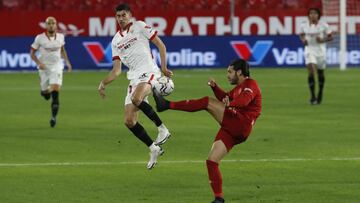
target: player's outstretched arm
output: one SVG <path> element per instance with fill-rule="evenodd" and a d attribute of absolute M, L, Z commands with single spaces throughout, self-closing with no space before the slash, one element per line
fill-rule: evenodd
<path fill-rule="evenodd" d="M 208 84 L 212 89 L 214 93 L 214 94 L 219 101 L 223 101 L 223 100 L 227 95 L 228 97 L 228 94 L 218 86 L 213 78 L 209 78 L 208 83 Z"/>
<path fill-rule="evenodd" d="M 121 74 L 121 61 L 118 59 L 117 59 L 113 61 L 113 68 L 110 72 L 107 77 L 100 82 L 98 89 L 99 93 L 102 98 L 105 98 L 105 87 L 114 80 L 117 79 L 115 78 Z"/>
<path fill-rule="evenodd" d="M 162 41 L 158 36 L 155 36 L 153 40 L 152 38 L 152 43 L 155 44 L 155 45 L 159 50 L 161 62 L 161 69 L 165 76 L 172 77 L 173 75 L 172 71 L 167 68 L 166 53 L 166 47 L 164 43 Z"/>
<path fill-rule="evenodd" d="M 63 59 L 64 59 L 69 72 L 73 71 L 72 70 L 72 66 L 69 59 L 66 51 L 64 46 L 62 46 L 61 49 L 61 54 Z"/>

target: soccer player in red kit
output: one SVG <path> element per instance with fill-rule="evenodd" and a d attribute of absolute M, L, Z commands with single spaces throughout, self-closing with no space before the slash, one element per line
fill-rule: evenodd
<path fill-rule="evenodd" d="M 192 112 L 205 110 L 209 112 L 221 126 L 216 136 L 206 162 L 210 184 L 214 193 L 215 199 L 212 203 L 219 203 L 224 202 L 222 187 L 222 177 L 219 168 L 219 163 L 228 153 L 234 146 L 243 142 L 247 139 L 251 131 L 256 120 L 259 116 L 261 111 L 262 102 L 261 93 L 256 81 L 250 78 L 249 65 L 245 60 L 237 59 L 232 62 L 227 69 L 227 75 L 228 81 L 233 85 L 237 85 L 231 91 L 226 92 L 219 87 L 213 79 L 209 80 L 208 84 L 212 89 L 217 99 L 206 96 L 202 98 L 175 102 L 166 100 L 158 93 L 154 90 L 154 97 L 158 111 L 161 112 L 168 109 Z"/>

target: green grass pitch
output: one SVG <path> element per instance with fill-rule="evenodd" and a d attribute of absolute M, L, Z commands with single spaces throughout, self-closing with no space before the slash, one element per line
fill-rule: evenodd
<path fill-rule="evenodd" d="M 122 202 L 127 203 L 148 202 L 181 203 L 209 203 L 213 198 L 208 182 L 205 161 L 218 127 L 217 123 L 205 112 L 190 113 L 174 111 L 159 114 L 174 136 L 164 145 L 165 153 L 160 159 L 157 166 L 150 172 L 145 168 L 148 157 L 148 149 L 134 137 L 123 124 L 123 107 L 126 88 L 128 82 L 123 74 L 107 88 L 107 97 L 104 101 L 98 96 L 97 89 L 98 83 L 108 73 L 104 72 L 76 72 L 64 75 L 64 84 L 60 97 L 60 109 L 57 126 L 53 129 L 49 128 L 50 110 L 50 103 L 40 98 L 37 73 L 0 74 L 0 202 L 85 202 Z M 360 81 L 360 69 L 351 69 L 342 72 L 337 69 L 326 70 L 326 83 L 323 104 L 316 106 L 310 106 L 306 75 L 306 69 L 254 69 L 251 74 L 258 82 L 262 90 L 263 98 L 263 110 L 248 140 L 243 144 L 236 146 L 221 165 L 223 177 L 223 186 L 226 202 L 325 202 L 360 202 L 360 197 Z M 225 90 L 232 87 L 227 83 L 225 68 L 215 70 L 174 70 L 175 92 L 168 97 L 173 100 L 196 98 L 213 94 L 206 84 L 209 77 L 214 77 Z M 154 139 L 157 132 L 155 126 L 141 113 L 139 119 Z"/>

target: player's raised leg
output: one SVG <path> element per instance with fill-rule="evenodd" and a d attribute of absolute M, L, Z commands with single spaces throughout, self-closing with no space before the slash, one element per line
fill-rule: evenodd
<path fill-rule="evenodd" d="M 138 121 L 138 108 L 132 104 L 129 104 L 125 105 L 125 124 L 132 133 L 140 140 L 149 147 L 150 153 L 150 159 L 147 166 L 148 169 L 151 169 L 156 165 L 158 156 L 162 155 L 164 152 L 161 147 L 157 146 L 150 137 L 146 131 L 143 127 Z"/>
<path fill-rule="evenodd" d="M 156 103 L 157 111 L 161 112 L 169 109 L 176 110 L 191 112 L 194 112 L 202 110 L 207 110 L 217 121 L 220 125 L 223 119 L 223 115 L 225 110 L 225 104 L 213 98 L 207 96 L 199 99 L 194 99 L 179 101 L 175 102 L 166 100 L 166 99 L 157 92 L 153 90 L 153 93 L 154 99 Z"/>
<path fill-rule="evenodd" d="M 152 92 L 150 83 L 143 82 L 138 84 L 133 94 L 131 99 L 132 103 L 142 111 L 148 118 L 154 122 L 158 129 L 158 136 L 155 141 L 156 144 L 159 145 L 163 144 L 168 140 L 171 135 L 169 131 L 163 123 L 158 115 L 149 104 L 143 99 Z"/>

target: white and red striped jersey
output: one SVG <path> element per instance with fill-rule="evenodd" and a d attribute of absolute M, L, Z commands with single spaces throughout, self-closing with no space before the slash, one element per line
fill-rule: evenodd
<path fill-rule="evenodd" d="M 127 78 L 130 80 L 135 79 L 139 75 L 146 72 L 158 72 L 160 71 L 151 53 L 149 42 L 156 36 L 157 32 L 150 27 L 146 25 L 143 21 L 136 21 L 129 23 L 125 30 L 119 30 L 115 35 L 112 40 L 112 56 L 113 60 L 120 59 L 122 63 L 128 67 Z"/>
<path fill-rule="evenodd" d="M 45 32 L 36 36 L 36 37 L 32 45 L 31 44 L 32 49 L 39 50 L 40 54 L 40 55 L 39 59 L 41 63 L 45 64 L 45 66 L 53 65 L 62 63 L 61 54 L 61 49 L 65 44 L 64 35 L 60 33 L 56 33 L 54 37 L 49 37 L 46 32 Z M 62 67 L 63 69 L 63 65 L 61 66 L 56 66 L 58 67 Z"/>

